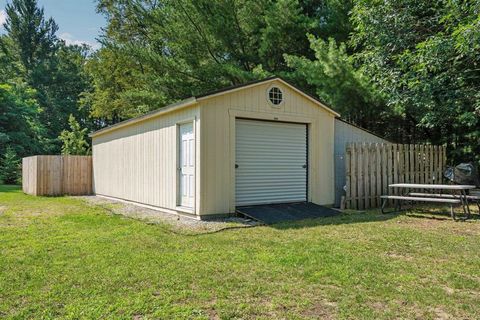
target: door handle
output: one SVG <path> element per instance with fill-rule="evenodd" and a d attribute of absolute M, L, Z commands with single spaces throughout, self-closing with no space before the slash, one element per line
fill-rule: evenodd
<path fill-rule="evenodd" d="M 235 164 L 235 169 L 236 169 L 240 166 L 238 164 Z"/>
<path fill-rule="evenodd" d="M 307 165 L 305 164 L 301 167 L 305 169 L 307 168 Z"/>

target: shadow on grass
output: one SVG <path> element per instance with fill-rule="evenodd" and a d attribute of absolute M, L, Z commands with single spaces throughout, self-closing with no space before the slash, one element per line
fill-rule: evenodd
<path fill-rule="evenodd" d="M 0 192 L 17 192 L 21 192 L 21 186 L 19 185 L 0 185 Z"/>
<path fill-rule="evenodd" d="M 354 212 L 347 212 L 341 213 L 335 216 L 301 220 L 287 221 L 269 225 L 270 227 L 281 230 L 290 229 L 296 229 L 309 228 L 319 226 L 353 224 L 388 221 L 402 214 L 397 212 L 384 214 L 376 211 L 356 211 Z"/>
<path fill-rule="evenodd" d="M 423 208 L 412 208 L 408 209 L 403 212 L 406 216 L 414 218 L 434 220 L 441 221 L 452 221 L 450 213 L 441 208 L 437 208 L 432 210 L 431 208 Z M 473 210 L 471 210 L 471 214 L 469 218 L 465 219 L 466 216 L 464 215 L 463 211 L 455 210 L 456 216 L 459 222 L 471 222 L 475 221 L 480 220 L 480 215 Z"/>
<path fill-rule="evenodd" d="M 269 227 L 282 230 L 289 229 L 299 229 L 320 226 L 352 224 L 387 221 L 402 215 L 412 218 L 432 220 L 433 221 L 453 221 L 449 212 L 445 211 L 443 207 L 413 207 L 405 210 L 382 214 L 379 210 L 363 211 L 351 211 L 341 213 L 335 216 L 312 219 L 289 221 L 285 221 L 278 223 L 269 225 Z M 475 222 L 480 220 L 480 215 L 474 211 L 468 220 L 462 220 L 463 212 L 456 211 L 459 222 Z"/>

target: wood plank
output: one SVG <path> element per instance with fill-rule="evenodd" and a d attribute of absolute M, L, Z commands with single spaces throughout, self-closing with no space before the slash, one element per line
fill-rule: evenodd
<path fill-rule="evenodd" d="M 370 200 L 371 206 L 372 208 L 376 208 L 378 204 L 377 205 L 376 188 L 376 155 L 375 144 L 373 143 L 369 143 L 369 150 L 371 159 L 370 168 Z"/>
<path fill-rule="evenodd" d="M 420 151 L 421 156 L 420 161 L 421 159 L 421 183 L 426 183 L 426 161 L 425 150 L 426 146 L 425 145 L 421 145 L 420 147 L 421 153 Z"/>
<path fill-rule="evenodd" d="M 389 190 L 388 189 L 388 184 L 387 165 L 388 161 L 387 152 L 387 144 L 383 144 L 381 145 L 382 161 L 382 190 L 383 188 L 382 194 L 388 194 Z"/>
<path fill-rule="evenodd" d="M 375 195 L 378 207 L 380 205 L 381 205 L 380 197 L 382 194 L 382 185 L 381 158 L 381 144 L 377 143 L 375 143 L 376 161 L 376 174 L 375 172 L 376 178 L 376 191 Z"/>
<path fill-rule="evenodd" d="M 443 172 L 445 169 L 447 164 L 446 147 L 444 146 L 442 146 L 442 157 L 443 161 L 440 171 L 440 173 L 443 181 Z"/>
<path fill-rule="evenodd" d="M 428 147 L 428 155 L 429 177 L 430 175 L 429 183 L 436 183 L 435 178 L 435 169 L 433 166 L 433 147 L 434 146 L 430 145 Z"/>
<path fill-rule="evenodd" d="M 358 144 L 357 154 L 358 158 L 357 169 L 358 175 L 357 173 L 358 185 L 357 193 L 358 203 L 358 209 L 362 210 L 365 208 L 364 195 L 364 185 L 363 181 L 364 175 L 363 167 L 364 169 L 363 162 L 364 158 L 363 149 L 361 145 L 362 144 Z"/>
<path fill-rule="evenodd" d="M 414 183 L 415 181 L 415 169 L 416 171 L 415 162 L 415 146 L 412 144 L 410 144 L 409 147 L 409 155 L 410 161 L 409 159 L 410 165 L 410 171 L 409 173 L 410 179 L 409 179 L 411 183 Z"/>
<path fill-rule="evenodd" d="M 399 168 L 398 177 L 398 181 L 401 183 L 405 182 L 404 179 L 405 168 L 404 165 L 404 149 L 403 144 L 399 144 L 398 147 L 398 160 L 399 158 L 398 164 Z"/>
<path fill-rule="evenodd" d="M 345 158 L 346 181 L 346 194 L 345 205 L 347 209 L 351 209 L 352 207 L 351 200 L 352 194 L 351 189 L 352 187 L 351 182 L 352 184 L 351 177 L 351 143 L 347 143 L 346 145 Z"/>
<path fill-rule="evenodd" d="M 392 150 L 393 168 L 393 183 L 398 183 L 399 164 L 398 146 L 398 144 L 393 144 L 392 146 Z"/>
<path fill-rule="evenodd" d="M 409 155 L 410 149 L 408 144 L 405 144 L 404 147 L 404 172 L 403 177 L 404 181 L 402 182 L 410 182 L 409 179 L 409 173 L 410 169 L 409 162 Z"/>
<path fill-rule="evenodd" d="M 428 202 L 445 203 L 449 203 L 453 204 L 460 203 L 460 200 L 458 199 L 435 198 L 421 197 L 398 196 L 397 196 L 382 196 L 383 199 L 393 199 L 400 200 L 417 201 Z"/>
<path fill-rule="evenodd" d="M 369 209 L 371 207 L 370 202 L 370 160 L 371 162 L 369 148 L 368 149 L 369 144 L 367 143 L 362 143 L 362 147 L 364 156 L 363 166 L 364 164 L 363 170 L 364 174 L 363 179 L 364 177 L 364 201 L 365 209 Z"/>
<path fill-rule="evenodd" d="M 357 200 L 358 194 L 358 188 L 357 184 L 358 179 L 357 160 L 358 154 L 357 156 L 356 144 L 351 144 L 351 166 L 352 188 L 351 190 L 352 194 L 352 201 L 351 199 L 352 208 L 357 210 L 359 208 L 358 205 L 358 198 Z"/>
<path fill-rule="evenodd" d="M 66 194 L 79 195 L 93 193 L 92 162 L 92 156 L 35 156 L 22 159 L 22 176 L 26 177 L 22 180 L 22 190 L 28 194 L 39 195 L 48 195 L 53 196 Z"/>

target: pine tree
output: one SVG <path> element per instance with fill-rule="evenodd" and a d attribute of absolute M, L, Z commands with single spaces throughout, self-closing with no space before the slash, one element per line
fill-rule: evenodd
<path fill-rule="evenodd" d="M 16 184 L 20 182 L 20 161 L 16 153 L 13 148 L 8 146 L 5 153 L 1 160 L 0 165 L 0 179 L 2 183 L 9 184 Z"/>

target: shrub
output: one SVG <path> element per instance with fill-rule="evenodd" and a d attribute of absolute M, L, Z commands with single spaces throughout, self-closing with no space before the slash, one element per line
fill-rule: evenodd
<path fill-rule="evenodd" d="M 8 184 L 16 184 L 20 183 L 20 171 L 21 173 L 20 164 L 20 160 L 17 155 L 13 148 L 7 147 L 4 155 L 1 160 L 0 165 L 0 179 L 3 183 Z"/>

